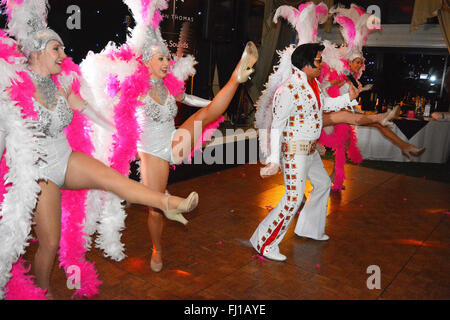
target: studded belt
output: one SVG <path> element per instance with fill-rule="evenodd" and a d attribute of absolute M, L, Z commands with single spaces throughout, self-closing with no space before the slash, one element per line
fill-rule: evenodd
<path fill-rule="evenodd" d="M 316 148 L 317 140 L 306 141 L 302 140 L 296 140 L 294 141 L 284 142 L 282 145 L 282 150 L 285 156 L 289 155 L 293 156 L 294 154 L 305 155 L 311 155 L 315 152 Z"/>

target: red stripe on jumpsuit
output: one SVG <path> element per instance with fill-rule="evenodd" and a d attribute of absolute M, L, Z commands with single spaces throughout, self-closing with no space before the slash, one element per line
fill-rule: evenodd
<path fill-rule="evenodd" d="M 263 255 L 265 247 L 271 244 L 276 238 L 283 224 L 285 219 L 283 219 L 278 225 L 277 227 L 271 235 L 263 245 L 260 251 L 260 254 Z"/>
<path fill-rule="evenodd" d="M 293 205 L 297 201 L 296 182 L 295 170 L 293 170 L 294 174 L 295 175 L 291 175 L 291 166 L 295 167 L 295 163 L 294 165 L 287 163 L 285 165 L 285 170 L 287 171 L 285 175 L 287 192 L 286 199 L 286 205 L 280 211 L 279 218 L 283 220 L 278 222 L 278 225 L 275 225 L 276 227 L 272 233 L 270 227 L 268 231 L 270 234 L 266 241 L 263 236 L 263 241 L 265 240 L 259 252 L 263 256 L 264 249 L 272 243 L 277 237 L 280 231 L 286 220 L 290 220 L 289 212 L 293 212 Z M 294 181 L 294 185 L 290 185 L 291 181 L 292 180 Z M 295 177 L 295 179 L 292 179 L 293 176 Z M 274 223 L 277 221 L 275 219 Z"/>

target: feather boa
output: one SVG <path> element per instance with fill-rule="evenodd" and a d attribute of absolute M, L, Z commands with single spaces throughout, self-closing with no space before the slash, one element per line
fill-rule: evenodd
<path fill-rule="evenodd" d="M 22 258 L 18 258 L 20 259 L 12 266 L 11 272 L 12 276 L 6 287 L 6 300 L 47 300 L 47 297 L 45 295 L 46 291 L 39 288 L 34 285 L 34 276 L 26 275 L 31 269 L 31 265 L 27 268 L 24 267 L 25 262 Z"/>
<path fill-rule="evenodd" d="M 335 176 L 332 188 L 333 191 L 338 191 L 342 190 L 345 177 L 345 172 L 344 167 L 346 160 L 345 152 L 347 141 L 350 143 L 347 151 L 347 155 L 352 162 L 357 164 L 361 163 L 363 159 L 357 144 L 357 140 L 354 128 L 347 124 L 336 124 L 333 133 L 329 135 L 323 130 L 319 139 L 318 143 L 330 148 L 335 152 L 335 166 L 334 164 Z"/>
<path fill-rule="evenodd" d="M 20 256 L 24 253 L 28 243 L 34 209 L 36 205 L 37 195 L 40 191 L 40 187 L 36 181 L 40 178 L 38 170 L 34 165 L 41 155 L 36 138 L 38 134 L 35 130 L 32 123 L 13 102 L 12 103 L 3 91 L 0 101 L 0 113 L 3 117 L 5 129 L 8 133 L 6 137 L 6 151 L 1 165 L 2 193 L 2 198 L 0 228 L 0 299 L 5 297 L 5 287 L 12 276 L 21 275 L 22 261 L 17 262 Z M 34 285 L 24 277 L 19 278 L 23 280 L 21 288 L 15 285 L 8 287 L 7 300 L 18 296 L 13 293 L 16 288 L 24 291 L 35 290 Z"/>
<path fill-rule="evenodd" d="M 136 72 L 130 76 L 126 77 L 122 83 L 117 85 L 121 93 L 119 102 L 114 108 L 114 121 L 117 131 L 113 136 L 112 155 L 108 160 L 111 166 L 124 176 L 128 176 L 130 168 L 130 163 L 135 159 L 137 152 L 136 141 L 137 143 L 141 131 L 135 116 L 137 107 L 143 104 L 139 101 L 139 97 L 151 87 L 147 80 L 149 76 L 147 68 L 143 64 L 138 66 Z M 97 246 L 104 249 L 105 255 L 109 255 L 116 260 L 122 260 L 125 256 L 123 252 L 124 247 L 120 240 L 121 232 L 124 227 L 125 212 L 120 198 L 111 193 L 105 195 L 105 206 L 104 211 L 108 215 L 102 215 L 102 223 L 98 230 L 100 236 L 96 242 Z M 108 226 L 116 226 L 113 228 Z"/>
<path fill-rule="evenodd" d="M 62 193 L 62 225 L 60 249 L 59 254 L 60 264 L 67 272 L 67 267 L 74 265 L 78 265 L 82 274 L 81 283 L 81 287 L 76 291 L 75 295 L 85 296 L 89 297 L 99 292 L 97 288 L 100 283 L 97 279 L 97 272 L 91 263 L 85 261 L 84 257 L 85 253 L 82 229 L 83 223 L 85 219 L 85 208 L 84 204 L 86 196 L 86 191 L 68 191 L 64 190 Z M 21 107 L 24 118 L 25 117 L 36 119 L 37 115 L 31 98 L 34 94 L 35 88 L 27 73 L 23 72 L 20 75 L 21 79 L 12 82 L 11 93 L 11 99 L 16 100 Z M 73 120 L 70 126 L 66 128 L 66 133 L 70 144 L 73 150 L 88 153 L 92 153 L 92 146 L 89 140 L 88 131 L 89 126 L 87 122 L 79 112 L 75 111 Z M 78 68 L 70 59 L 66 59 L 63 64 L 63 71 L 60 77 L 54 79 L 57 84 L 66 83 L 71 81 L 72 87 L 75 93 L 79 93 L 79 87 L 80 83 L 78 78 L 72 78 L 74 74 L 79 74 Z M 21 291 L 28 292 L 36 292 L 36 288 L 32 287 L 32 281 L 20 271 L 26 270 L 20 266 L 16 266 L 18 271 L 14 273 L 14 283 L 20 283 L 27 284 L 31 287 L 25 288 L 21 288 Z M 8 289 L 13 298 L 21 295 L 13 290 L 21 287 L 13 286 Z"/>
<path fill-rule="evenodd" d="M 0 105 L 4 128 L 7 133 L 6 140 L 6 150 L 0 163 L 1 195 L 0 243 L 2 244 L 0 250 L 0 298 L 16 299 L 21 296 L 16 294 L 18 290 L 32 293 L 27 297 L 43 298 L 43 292 L 36 289 L 31 279 L 24 275 L 25 271 L 22 260 L 17 259 L 25 252 L 28 242 L 34 208 L 40 188 L 36 181 L 39 179 L 39 173 L 33 164 L 42 156 L 36 140 L 37 134 L 31 121 L 37 119 L 37 114 L 32 105 L 31 97 L 34 93 L 34 87 L 30 87 L 31 80 L 23 70 L 23 63 L 26 59 L 17 49 L 17 44 L 2 31 L 0 35 L 0 63 L 3 67 L 0 77 Z M 9 96 L 3 89 L 7 86 L 11 87 Z M 18 101 L 18 107 L 13 101 Z M 7 286 L 11 280 L 12 284 Z"/>
<path fill-rule="evenodd" d="M 338 124 L 333 126 L 333 132 L 329 134 L 322 130 L 318 143 L 330 148 L 334 151 L 335 159 L 334 169 L 335 173 L 332 189 L 334 191 L 338 191 L 342 190 L 345 177 L 345 172 L 344 168 L 346 161 L 345 151 L 348 141 L 348 146 L 347 155 L 352 162 L 358 164 L 362 162 L 363 160 L 361 153 L 357 145 L 357 140 L 355 131 L 353 127 L 347 124 Z M 344 74 L 332 69 L 324 62 L 320 78 L 323 84 L 329 83 L 332 80 L 338 80 L 345 81 L 346 79 Z M 331 97 L 336 97 L 341 95 L 339 86 L 335 85 L 327 88 L 327 94 Z M 341 60 L 341 64 L 345 70 L 350 68 L 346 60 Z M 359 79 L 360 74 L 358 76 Z"/>
<path fill-rule="evenodd" d="M 258 100 L 256 104 L 257 110 L 255 116 L 255 127 L 258 129 L 260 150 L 263 158 L 267 157 L 270 153 L 270 133 L 272 121 L 272 103 L 275 92 L 281 85 L 284 82 L 288 79 L 291 74 L 292 65 L 291 58 L 292 53 L 295 49 L 295 45 L 290 45 L 285 50 L 276 52 L 280 55 L 279 65 L 274 67 L 274 72 L 269 77 L 268 81 L 265 85 L 265 88 Z"/>
<path fill-rule="evenodd" d="M 62 208 L 61 237 L 59 255 L 60 267 L 63 267 L 67 275 L 69 266 L 78 266 L 80 270 L 80 287 L 73 296 L 88 297 L 98 294 L 98 287 L 101 283 L 98 279 L 98 275 L 93 263 L 86 261 L 85 256 L 86 250 L 86 236 L 83 231 L 83 226 L 86 219 L 86 204 L 87 190 L 62 190 Z M 74 117 L 71 123 L 65 130 L 68 141 L 73 151 L 80 152 L 90 155 L 93 153 L 94 149 L 89 137 L 91 129 L 90 125 L 86 117 L 78 111 L 74 111 Z M 81 75 L 80 68 L 70 58 L 66 58 L 63 62 L 62 67 L 62 71 L 54 80 L 57 85 L 71 88 L 75 94 L 80 95 L 81 83 L 80 79 Z"/>

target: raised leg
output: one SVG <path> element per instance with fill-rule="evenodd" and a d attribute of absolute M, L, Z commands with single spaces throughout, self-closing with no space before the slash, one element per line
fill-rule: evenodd
<path fill-rule="evenodd" d="M 240 83 L 245 82 L 253 71 L 252 67 L 259 57 L 255 46 L 250 41 L 246 47 L 242 57 L 227 84 L 222 88 L 209 105 L 196 112 L 183 123 L 176 132 L 173 138 L 172 149 L 174 163 L 180 163 L 192 150 L 196 142 L 200 137 L 204 128 L 223 114 L 228 107 Z"/>
<path fill-rule="evenodd" d="M 403 155 L 410 159 L 412 155 L 413 156 L 420 156 L 425 150 L 425 148 L 419 148 L 404 141 L 393 132 L 390 128 L 382 126 L 383 125 L 377 124 L 372 124 L 368 126 L 371 126 L 377 128 L 385 137 L 394 143 L 397 147 L 401 149 Z"/>
<path fill-rule="evenodd" d="M 108 167 L 99 161 L 82 153 L 73 152 L 70 157 L 67 169 L 64 189 L 98 189 L 112 192 L 121 198 L 131 203 L 135 203 L 157 208 L 164 211 L 177 208 L 184 203 L 184 199 L 179 197 L 173 196 L 169 197 L 162 193 L 150 189 L 144 185 L 133 180 L 128 179 L 113 169 Z M 197 201 L 189 204 L 187 211 L 193 210 L 196 207 Z"/>
<path fill-rule="evenodd" d="M 389 125 L 391 120 L 398 116 L 399 107 L 397 107 L 385 113 L 375 114 L 372 115 L 363 113 L 352 113 L 348 111 L 343 111 L 324 113 L 323 116 L 323 127 L 334 125 L 340 123 L 345 123 L 353 125 L 368 125 L 377 123 L 384 126 Z"/>

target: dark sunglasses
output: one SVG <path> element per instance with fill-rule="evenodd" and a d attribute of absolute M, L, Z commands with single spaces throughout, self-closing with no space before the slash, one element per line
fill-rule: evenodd
<path fill-rule="evenodd" d="M 318 58 L 315 58 L 314 61 L 315 61 L 319 64 L 322 63 L 322 57 Z"/>

